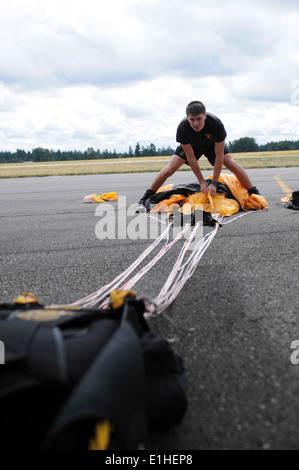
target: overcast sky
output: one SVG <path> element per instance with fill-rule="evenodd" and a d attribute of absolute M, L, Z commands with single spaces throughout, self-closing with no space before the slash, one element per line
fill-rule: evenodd
<path fill-rule="evenodd" d="M 206 105 L 208 111 L 218 116 L 224 123 L 230 141 L 246 136 L 253 137 L 261 144 L 271 141 L 298 140 L 299 104 L 299 0 L 293 0 L 47 0 L 1 0 L 0 9 L 0 150 L 32 149 L 36 147 L 72 150 L 84 150 L 88 148 L 125 151 L 139 143 L 146 146 L 153 142 L 158 147 L 176 146 L 175 138 L 177 125 L 184 116 L 186 105 L 192 100 L 202 100 Z"/>

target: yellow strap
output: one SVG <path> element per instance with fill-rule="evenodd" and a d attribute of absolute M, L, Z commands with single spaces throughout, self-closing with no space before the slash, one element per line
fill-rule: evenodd
<path fill-rule="evenodd" d="M 211 208 L 213 213 L 217 213 L 216 212 L 214 207 L 213 198 L 210 194 L 211 193 L 207 193 L 207 195 L 209 200 L 209 204 L 210 202 Z"/>
<path fill-rule="evenodd" d="M 112 306 L 115 310 L 116 309 L 122 306 L 124 302 L 124 299 L 128 296 L 132 298 L 135 298 L 136 294 L 134 293 L 136 292 L 123 290 L 124 291 L 119 291 L 115 289 L 110 293 L 110 297 L 112 302 Z"/>
<path fill-rule="evenodd" d="M 94 437 L 90 439 L 89 446 L 89 450 L 107 450 L 110 440 L 110 435 L 112 430 L 112 426 L 110 424 L 108 420 L 105 421 L 101 423 L 97 423 L 95 427 L 95 433 Z"/>
<path fill-rule="evenodd" d="M 22 295 L 19 295 L 14 301 L 14 303 L 22 304 L 33 303 L 39 303 L 37 298 L 31 293 L 29 292 L 27 292 Z"/>

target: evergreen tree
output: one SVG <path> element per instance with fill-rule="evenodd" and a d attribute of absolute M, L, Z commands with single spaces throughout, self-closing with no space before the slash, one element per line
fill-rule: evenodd
<path fill-rule="evenodd" d="M 135 157 L 139 157 L 141 154 L 141 148 L 139 143 L 137 142 L 135 149 L 134 155 Z"/>
<path fill-rule="evenodd" d="M 40 162 L 51 161 L 53 160 L 53 156 L 52 151 L 51 153 L 49 149 L 45 149 L 43 148 L 40 147 L 33 149 L 32 153 L 33 161 L 36 162 Z"/>
<path fill-rule="evenodd" d="M 255 152 L 259 151 L 259 146 L 254 138 L 248 137 L 244 137 L 239 139 L 232 141 L 234 142 L 229 142 L 229 146 L 230 150 L 232 153 L 251 152 Z"/>

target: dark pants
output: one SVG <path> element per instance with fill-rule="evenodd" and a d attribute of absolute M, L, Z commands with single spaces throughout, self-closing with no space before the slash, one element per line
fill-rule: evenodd
<path fill-rule="evenodd" d="M 197 160 L 201 158 L 202 155 L 205 155 L 208 160 L 213 167 L 215 163 L 216 154 L 215 156 L 215 144 L 213 143 L 214 144 L 209 144 L 205 146 L 199 147 L 193 147 L 194 153 Z M 181 145 L 179 145 L 176 149 L 174 153 L 176 155 L 180 157 L 185 160 L 187 165 L 189 165 L 187 159 L 186 155 Z M 225 145 L 224 154 L 225 155 L 231 151 Z"/>

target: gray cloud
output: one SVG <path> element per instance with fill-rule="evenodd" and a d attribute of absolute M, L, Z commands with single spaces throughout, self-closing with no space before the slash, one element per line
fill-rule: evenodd
<path fill-rule="evenodd" d="M 175 145 L 174 138 L 176 125 L 183 116 L 186 104 L 193 99 L 203 99 L 212 113 L 224 115 L 232 138 L 238 138 L 248 131 L 264 140 L 269 136 L 260 133 L 261 123 L 266 120 L 274 141 L 277 135 L 296 135 L 295 125 L 289 121 L 298 109 L 291 105 L 291 84 L 299 78 L 298 41 L 299 4 L 295 1 L 265 0 L 211 0 L 207 3 L 200 0 L 189 0 L 182 5 L 181 0 L 112 0 L 103 7 L 97 0 L 74 1 L 66 0 L 26 0 L 4 0 L 0 20 L 0 131 L 2 148 L 18 144 L 27 148 L 39 146 L 74 148 L 76 145 L 124 149 L 138 141 L 147 145 L 151 140 L 159 145 Z M 273 127 L 274 115 L 278 111 L 288 123 L 287 128 L 278 122 Z M 255 124 L 251 122 L 250 109 L 257 110 Z"/>
<path fill-rule="evenodd" d="M 155 2 L 124 2 L 129 8 L 121 14 L 102 11 L 97 2 L 89 0 L 84 5 L 84 9 L 74 10 L 73 15 L 60 17 L 47 9 L 35 9 L 36 2 L 26 3 L 26 8 L 14 16 L 10 15 L 10 21 L 5 20 L 5 14 L 0 21 L 2 46 L 0 55 L 2 66 L 2 80 L 8 83 L 20 83 L 29 87 L 56 86 L 68 84 L 88 83 L 104 86 L 152 78 L 158 75 L 174 73 L 179 76 L 231 75 L 251 65 L 256 58 L 272 56 L 280 36 L 288 37 L 288 22 L 284 22 L 283 18 L 294 21 L 287 13 L 285 7 L 273 9 L 268 2 L 243 2 L 227 1 L 201 2 L 188 1 L 182 9 L 180 1 L 171 0 Z"/>

